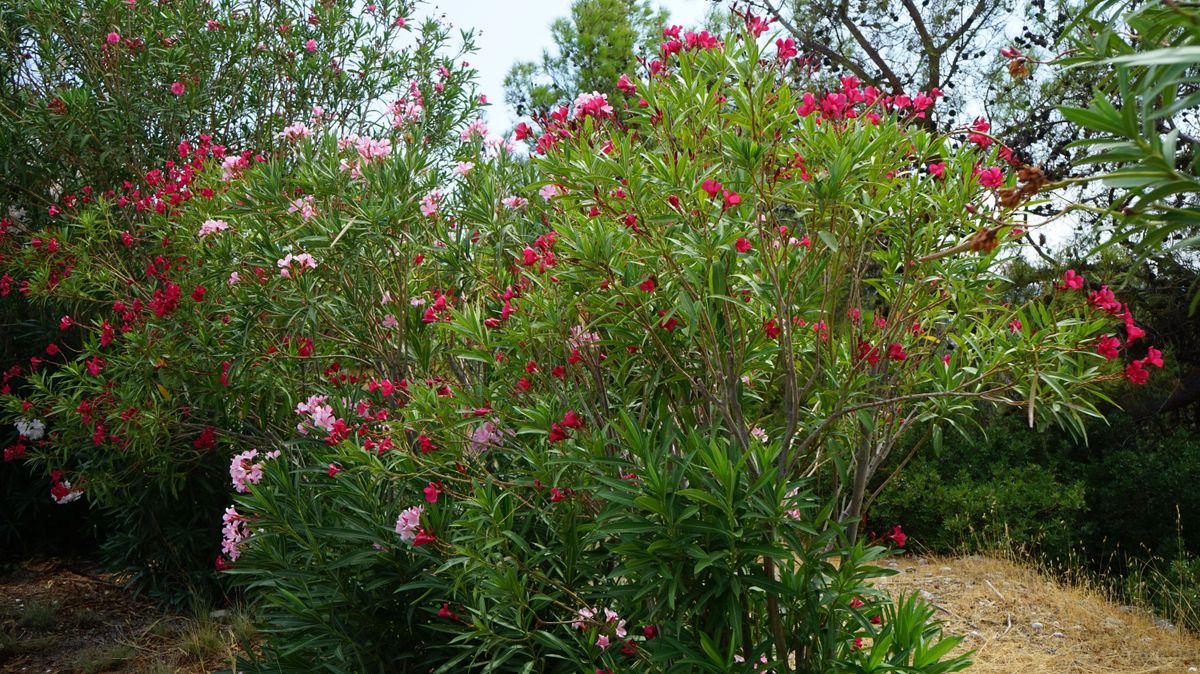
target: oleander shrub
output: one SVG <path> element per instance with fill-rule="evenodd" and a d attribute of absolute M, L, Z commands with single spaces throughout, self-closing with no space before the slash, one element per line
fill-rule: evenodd
<path fill-rule="evenodd" d="M 241 368 L 255 368 L 248 343 L 204 328 L 211 322 L 254 313 L 215 293 L 229 278 L 212 279 L 208 260 L 220 245 L 182 228 L 180 213 L 211 213 L 228 206 L 229 180 L 277 153 L 276 148 L 308 133 L 308 125 L 349 134 L 368 129 L 423 141 L 440 153 L 448 133 L 469 112 L 468 67 L 460 60 L 471 41 L 450 44 L 449 28 L 431 20 L 412 20 L 412 3 L 383 2 L 368 8 L 345 3 L 182 3 L 20 3 L 11 9 L 13 49 L 34 50 L 23 68 L 38 75 L 8 82 L 22 112 L 1 122 L 2 132 L 22 139 L 3 160 L 23 163 L 25 173 L 7 172 L 27 192 L 53 201 L 0 223 L 0 299 L 49 323 L 50 339 L 32 340 L 36 350 L 6 364 L 2 386 L 10 421 L 38 419 L 35 433 L 4 430 L 5 464 L 26 454 L 39 467 L 37 492 L 43 501 L 70 502 L 86 489 L 104 539 L 104 554 L 114 566 L 133 570 L 138 584 L 178 600 L 213 583 L 213 526 L 224 502 L 229 455 L 244 442 L 264 442 L 282 432 L 268 400 L 234 399 L 222 381 L 238 381 Z M 299 335 L 271 335 L 281 341 L 252 345 L 290 363 L 300 355 Z M 274 377 L 280 366 L 269 364 L 252 372 Z M 280 191 L 281 215 L 292 198 Z"/>
<path fill-rule="evenodd" d="M 49 209 L 69 209 L 145 175 L 176 156 L 176 145 L 207 133 L 229 147 L 267 152 L 277 145 L 275 135 L 284 124 L 306 118 L 317 105 L 325 119 L 356 132 L 379 119 L 378 100 L 408 84 L 410 63 L 404 49 L 418 32 L 406 23 L 414 3 L 383 0 L 370 12 L 345 0 L 249 2 L 242 0 L 84 0 L 77 2 L 14 0 L 0 9 L 0 111 L 0 147 L 0 215 L 17 227 L 42 225 Z M 437 39 L 414 51 L 437 48 Z"/>
<path fill-rule="evenodd" d="M 1035 168 L 1009 166 L 1012 156 L 978 128 L 934 134 L 919 123 L 935 96 L 886 96 L 847 77 L 838 91 L 814 92 L 792 86 L 792 42 L 761 48 L 762 23 L 750 20 L 723 37 L 668 28 L 660 57 L 618 80 L 621 98 L 586 93 L 510 138 L 493 137 L 478 119 L 468 73 L 451 61 L 422 63 L 409 96 L 388 110 L 392 126 L 354 136 L 333 125 L 287 125 L 284 151 L 256 162 L 201 140 L 162 179 L 200 197 L 139 211 L 104 198 L 23 242 L 20 259 L 33 297 L 56 295 L 80 303 L 62 327 L 83 334 L 83 347 L 20 379 L 29 392 L 3 398 L 7 417 L 22 420 L 21 455 L 54 472 L 54 494 L 133 511 L 192 479 L 229 489 L 217 564 L 253 601 L 265 640 L 239 667 L 249 671 L 698 671 L 947 672 L 964 667 L 918 597 L 893 603 L 868 585 L 889 545 L 905 543 L 899 528 L 877 541 L 859 533 L 867 484 L 894 447 L 913 431 L 961 426 L 981 410 L 1015 406 L 1032 423 L 1083 426 L 1104 383 L 1122 377 L 1143 382 L 1162 354 L 1124 363 L 1116 325 L 1137 326 L 1107 287 L 1087 294 L 1075 273 L 1011 303 L 998 265 L 1015 250 L 1014 213 L 1046 186 Z"/>

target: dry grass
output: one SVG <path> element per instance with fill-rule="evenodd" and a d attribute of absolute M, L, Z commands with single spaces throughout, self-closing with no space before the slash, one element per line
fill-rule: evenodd
<path fill-rule="evenodd" d="M 0 674 L 115 672 L 133 674 L 198 674 L 227 670 L 233 666 L 241 644 L 253 640 L 253 627 L 245 613 L 221 611 L 218 618 L 201 609 L 192 617 L 165 614 L 123 589 L 115 575 L 104 573 L 81 560 L 29 560 L 8 575 L 0 576 Z"/>
<path fill-rule="evenodd" d="M 878 580 L 878 586 L 894 594 L 927 591 L 949 633 L 966 636 L 958 651 L 974 650 L 974 666 L 966 671 L 976 674 L 1121 674 L 1184 673 L 1200 671 L 1200 636 L 1158 624 L 1153 614 L 1115 604 L 1088 587 L 1064 585 L 1016 563 L 987 557 L 974 556 L 953 558 L 906 558 L 894 562 L 901 574 Z"/>

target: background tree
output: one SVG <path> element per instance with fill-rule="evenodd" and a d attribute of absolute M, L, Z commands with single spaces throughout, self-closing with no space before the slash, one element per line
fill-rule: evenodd
<path fill-rule="evenodd" d="M 597 91 L 611 95 L 616 93 L 616 82 L 620 75 L 634 70 L 638 53 L 656 47 L 668 15 L 662 8 L 656 9 L 649 0 L 576 0 L 572 5 L 570 17 L 555 20 L 551 28 L 555 51 L 545 50 L 540 61 L 517 62 L 510 70 L 504 81 L 505 101 L 521 116 L 547 113 L 550 108 L 573 99 L 577 93 Z"/>

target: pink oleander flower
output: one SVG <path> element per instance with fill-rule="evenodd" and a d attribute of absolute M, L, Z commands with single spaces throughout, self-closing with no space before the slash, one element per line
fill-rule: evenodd
<path fill-rule="evenodd" d="M 1149 363 L 1160 369 L 1164 367 L 1164 363 L 1161 351 L 1153 347 L 1150 347 L 1147 352 L 1147 356 L 1144 360 Z"/>
<path fill-rule="evenodd" d="M 539 191 L 539 195 L 547 202 L 558 196 L 565 194 L 565 190 L 559 185 L 555 183 L 544 185 Z"/>
<path fill-rule="evenodd" d="M 505 429 L 496 421 L 489 420 L 482 424 L 473 431 L 469 439 L 469 451 L 478 453 L 491 446 L 498 446 L 505 438 L 514 436 L 515 432 L 510 429 Z"/>
<path fill-rule="evenodd" d="M 528 204 L 528 200 L 522 197 L 513 195 L 502 199 L 501 202 L 505 207 L 513 210 L 521 208 Z"/>
<path fill-rule="evenodd" d="M 470 171 L 474 168 L 475 164 L 472 162 L 458 162 L 454 170 L 455 173 L 460 176 L 464 176 L 468 175 Z"/>
<path fill-rule="evenodd" d="M 472 136 L 477 135 L 482 139 L 486 139 L 488 135 L 488 129 L 486 123 L 481 119 L 477 118 L 470 123 L 464 130 L 460 132 L 460 140 L 465 141 L 471 140 Z"/>
<path fill-rule="evenodd" d="M 392 151 L 391 142 L 386 139 L 358 138 L 355 144 L 357 152 L 363 160 L 369 162 L 374 159 L 381 159 L 390 155 Z"/>
<path fill-rule="evenodd" d="M 420 206 L 421 213 L 427 217 L 433 217 L 438 213 L 439 209 L 440 201 L 443 195 L 440 190 L 434 189 L 429 192 L 426 196 L 421 199 Z"/>
<path fill-rule="evenodd" d="M 979 181 L 982 186 L 990 188 L 999 188 L 1004 182 L 1004 177 L 1003 170 L 999 167 L 994 166 L 982 169 L 979 173 Z"/>
<path fill-rule="evenodd" d="M 1096 348 L 1096 352 L 1108 360 L 1113 360 L 1119 356 L 1120 341 L 1114 336 L 1106 335 L 1097 338 Z"/>
<path fill-rule="evenodd" d="M 768 442 L 769 438 L 765 430 L 760 427 L 755 427 L 750 430 L 750 435 L 764 444 Z"/>
<path fill-rule="evenodd" d="M 223 220 L 208 219 L 203 223 L 197 235 L 202 238 L 229 229 L 228 223 Z"/>
<path fill-rule="evenodd" d="M 303 220 L 306 222 L 316 215 L 315 200 L 313 195 L 309 195 L 302 197 L 298 197 L 291 202 L 288 209 L 289 214 L 299 212 Z"/>
<path fill-rule="evenodd" d="M 1068 269 L 1063 276 L 1063 288 L 1078 290 L 1083 289 L 1085 282 L 1084 278 L 1078 274 L 1074 269 Z"/>
<path fill-rule="evenodd" d="M 601 340 L 599 333 L 586 331 L 584 327 L 576 325 L 571 328 L 569 337 L 567 343 L 569 349 L 573 351 L 578 351 L 597 343 Z"/>
<path fill-rule="evenodd" d="M 294 270 L 295 275 L 298 276 L 302 273 L 304 269 L 312 269 L 317 267 L 317 262 L 310 254 L 302 253 L 295 255 L 289 253 L 283 258 L 277 261 L 277 265 L 280 269 L 280 276 L 287 278 L 291 278 Z"/>
<path fill-rule="evenodd" d="M 311 137 L 312 133 L 308 126 L 303 122 L 295 122 L 285 127 L 275 136 L 290 141 L 295 142 L 301 139 Z"/>
<path fill-rule="evenodd" d="M 416 539 L 420 526 L 420 518 L 423 512 L 423 506 L 413 506 L 401 512 L 398 518 L 395 526 L 395 530 L 403 542 L 412 542 Z"/>
<path fill-rule="evenodd" d="M 608 101 L 606 95 L 594 91 L 590 93 L 580 93 L 576 98 L 574 102 L 574 112 L 573 116 L 577 119 L 589 116 L 604 118 L 613 115 L 613 108 Z"/>
<path fill-rule="evenodd" d="M 235 561 L 240 555 L 240 545 L 251 533 L 246 518 L 238 513 L 233 505 L 226 509 L 223 518 L 223 532 L 222 551 L 231 561 Z"/>
<path fill-rule="evenodd" d="M 250 485 L 257 484 L 262 478 L 262 464 L 253 462 L 259 453 L 254 449 L 237 454 L 232 458 L 230 466 L 230 475 L 233 486 L 238 493 L 248 493 Z"/>
<path fill-rule="evenodd" d="M 592 620 L 595 616 L 595 612 L 591 608 L 585 607 L 578 610 L 577 615 L 577 619 L 571 623 L 571 624 L 574 629 L 581 630 L 585 629 L 588 622 Z"/>
<path fill-rule="evenodd" d="M 240 277 L 239 272 L 235 271 L 230 273 L 227 283 L 230 286 L 236 285 L 240 281 Z"/>
<path fill-rule="evenodd" d="M 222 179 L 227 182 L 238 176 L 245 169 L 250 165 L 246 158 L 239 155 L 231 155 L 223 158 L 222 163 Z"/>
<path fill-rule="evenodd" d="M 304 48 L 310 53 L 316 52 L 317 45 L 316 41 L 313 39 L 308 39 L 304 44 Z"/>
<path fill-rule="evenodd" d="M 109 32 L 106 37 L 106 40 L 109 45 L 114 45 L 118 44 L 121 40 L 119 33 L 115 32 Z"/>
<path fill-rule="evenodd" d="M 789 38 L 776 40 L 777 53 L 777 57 L 781 64 L 785 64 L 791 59 L 799 55 L 799 53 L 795 45 L 795 39 Z"/>
<path fill-rule="evenodd" d="M 174 81 L 170 86 L 170 90 L 173 95 L 177 96 L 181 96 L 185 93 L 186 89 L 185 85 L 179 81 Z"/>
<path fill-rule="evenodd" d="M 388 314 L 384 316 L 382 323 L 383 326 L 388 329 L 393 329 L 397 328 L 399 324 L 397 318 L 392 314 Z"/>

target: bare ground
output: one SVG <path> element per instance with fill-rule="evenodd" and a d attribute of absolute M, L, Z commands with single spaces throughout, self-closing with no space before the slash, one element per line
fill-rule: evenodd
<path fill-rule="evenodd" d="M 1200 671 L 1200 639 L 1140 609 L 1114 604 L 1092 589 L 1065 585 L 1054 581 L 1023 565 L 987 557 L 974 556 L 953 558 L 907 558 L 893 561 L 900 574 L 879 580 L 878 585 L 893 593 L 927 592 L 948 632 L 966 636 L 958 651 L 974 650 L 972 674 L 1128 674 L 1187 673 Z"/>
<path fill-rule="evenodd" d="M 161 674 L 175 672 L 190 674 L 230 669 L 234 627 L 215 619 L 168 615 L 122 588 L 114 575 L 102 573 L 86 561 L 46 559 L 27 562 L 10 575 L 0 576 L 0 671 L 4 673 L 74 673 L 111 672 Z"/>

